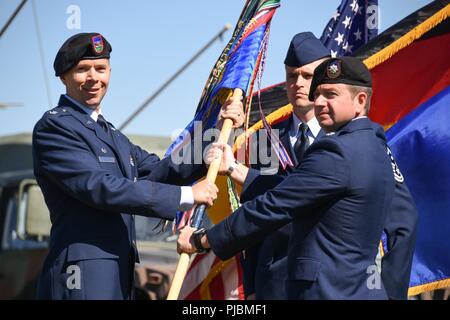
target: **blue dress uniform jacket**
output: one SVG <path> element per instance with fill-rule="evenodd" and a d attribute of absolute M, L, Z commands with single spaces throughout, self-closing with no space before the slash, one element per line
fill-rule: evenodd
<path fill-rule="evenodd" d="M 133 215 L 153 216 L 169 219 L 173 219 L 180 203 L 181 187 L 164 183 L 187 184 L 195 178 L 192 174 L 193 166 L 184 167 L 172 165 L 170 158 L 160 161 L 156 155 L 148 153 L 132 143 L 122 134 L 113 128 L 110 136 L 86 113 L 62 95 L 58 106 L 45 114 L 35 127 L 33 134 L 34 173 L 43 193 L 50 212 L 52 224 L 48 257 L 44 264 L 38 287 L 38 297 L 46 299 L 132 299 L 132 290 L 134 263 L 139 261 L 135 243 L 136 239 Z"/>
<path fill-rule="evenodd" d="M 412 264 L 416 239 L 418 214 L 415 204 L 405 182 L 401 179 L 396 179 L 396 182 L 393 202 L 385 224 L 384 232 L 387 237 L 386 241 L 387 249 L 381 261 L 381 277 L 387 291 L 389 299 L 400 300 L 406 300 L 408 291 Z M 395 161 L 392 162 L 395 166 Z"/>
<path fill-rule="evenodd" d="M 416 239 L 418 215 L 416 206 L 397 164 L 392 155 L 391 161 L 397 176 L 392 203 L 384 227 L 384 234 L 386 238 L 384 252 L 381 262 L 381 277 L 389 298 L 396 300 L 406 300 L 408 289 Z M 285 272 L 284 277 L 287 277 L 287 266 L 283 265 L 288 260 L 274 255 L 272 261 L 275 263 L 270 263 L 270 258 L 263 259 L 273 253 L 269 240 L 264 248 L 266 253 L 261 253 L 261 256 L 256 256 L 261 263 L 249 270 L 257 270 L 255 284 L 257 299 L 281 299 L 284 286 L 277 283 L 275 279 L 280 280 L 283 276 L 281 271 Z M 274 187 L 284 180 L 287 175 L 280 174 L 272 176 L 261 176 L 259 171 L 250 169 L 244 184 L 241 198 L 242 202 L 248 201 Z M 373 123 L 373 129 L 382 140 L 385 132 L 379 125 Z M 255 260 L 253 247 L 250 251 L 246 249 L 246 256 L 250 256 L 244 265 L 248 265 L 250 261 Z M 280 229 L 285 231 L 285 241 L 289 239 L 290 223 Z M 287 247 L 287 241 L 283 247 L 277 240 L 277 252 L 283 252 L 280 248 Z M 278 230 L 266 238 L 276 242 L 273 236 L 278 234 Z M 283 130 L 280 130 L 280 139 L 287 139 L 282 136 Z M 255 275 L 247 271 L 248 278 Z M 286 169 L 285 173 L 291 173 L 292 169 Z M 255 179 L 259 179 L 259 183 L 254 183 Z M 323 130 L 318 136 L 323 136 Z M 284 238 L 278 236 L 279 240 Z"/>
<path fill-rule="evenodd" d="M 320 138 L 310 146 L 299 166 L 277 186 L 252 201 L 244 203 L 235 213 L 208 231 L 208 237 L 212 250 L 222 259 L 228 258 L 288 223 L 292 221 L 292 229 L 288 251 L 288 278 L 286 282 L 287 298 L 292 299 L 388 299 L 382 282 L 378 280 L 374 286 L 370 279 L 377 276 L 371 273 L 374 268 L 379 242 L 388 211 L 391 206 L 395 184 L 391 163 L 386 151 L 386 142 L 383 134 L 378 134 L 374 129 L 374 125 L 368 118 L 360 118 L 350 122 L 333 134 Z M 260 183 L 266 178 L 262 176 L 260 181 L 254 179 L 254 183 Z"/>
<path fill-rule="evenodd" d="M 259 300 L 265 300 L 286 299 L 285 285 L 284 284 L 287 279 L 287 252 L 291 225 L 287 224 L 269 235 L 260 243 L 246 250 L 243 256 L 244 284 L 244 288 L 246 295 L 255 293 L 255 298 Z M 248 201 L 270 189 L 280 182 L 290 173 L 294 170 L 293 166 L 284 168 L 279 164 L 277 175 L 271 175 L 270 181 L 265 184 L 254 184 L 248 183 L 256 178 L 264 167 L 259 162 L 252 166 L 248 173 L 249 177 L 246 179 L 241 196 L 241 203 Z M 293 121 L 292 116 L 287 119 L 273 126 L 273 130 L 278 130 L 279 138 L 295 165 L 299 164 L 293 152 L 290 140 L 289 133 Z M 253 154 L 268 154 L 267 150 L 258 150 L 266 145 L 257 143 L 251 146 L 255 149 Z M 318 138 L 324 134 L 321 129 L 317 137 Z M 256 138 L 252 141 L 258 141 L 261 139 Z M 266 147 L 270 149 L 270 142 Z"/>

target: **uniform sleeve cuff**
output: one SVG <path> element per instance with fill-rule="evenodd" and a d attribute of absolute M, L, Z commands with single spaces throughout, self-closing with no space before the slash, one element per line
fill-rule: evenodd
<path fill-rule="evenodd" d="M 192 189 L 192 187 L 188 186 L 182 186 L 181 189 L 181 194 L 179 210 L 181 211 L 185 211 L 189 210 L 193 207 L 194 203 L 194 197 Z"/>

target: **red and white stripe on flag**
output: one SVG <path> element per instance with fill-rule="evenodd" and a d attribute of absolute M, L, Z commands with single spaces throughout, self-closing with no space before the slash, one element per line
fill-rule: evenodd
<path fill-rule="evenodd" d="M 242 277 L 243 278 L 242 268 L 240 264 L 238 255 L 226 261 L 221 260 L 211 251 L 203 255 L 197 255 L 191 265 L 186 276 L 181 289 L 179 297 L 180 300 L 245 300 Z"/>

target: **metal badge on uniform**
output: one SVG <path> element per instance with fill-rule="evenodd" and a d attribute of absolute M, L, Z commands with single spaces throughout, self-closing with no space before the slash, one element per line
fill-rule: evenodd
<path fill-rule="evenodd" d="M 333 79 L 338 78 L 341 74 L 341 62 L 338 60 L 333 60 L 328 64 L 327 71 L 327 77 L 331 79 Z"/>
<path fill-rule="evenodd" d="M 393 169 L 394 178 L 398 183 L 402 183 L 404 182 L 404 178 L 397 164 L 389 147 L 387 146 L 386 145 L 387 151 L 387 153 L 390 158 L 392 167 Z"/>
<path fill-rule="evenodd" d="M 132 156 L 130 154 L 130 165 L 134 167 L 135 165 L 134 161 Z"/>
<path fill-rule="evenodd" d="M 103 147 L 101 149 L 102 154 L 103 153 L 107 153 L 107 149 Z"/>
<path fill-rule="evenodd" d="M 98 157 L 99 161 L 99 162 L 104 163 L 115 163 L 116 161 L 117 160 L 113 157 L 100 156 Z"/>

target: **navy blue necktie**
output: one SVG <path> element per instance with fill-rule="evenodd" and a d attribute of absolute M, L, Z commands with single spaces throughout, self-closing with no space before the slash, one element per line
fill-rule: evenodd
<path fill-rule="evenodd" d="M 109 137 L 110 133 L 110 130 L 109 125 L 105 118 L 100 114 L 99 113 L 97 120 L 97 122 L 102 128 L 106 133 Z"/>
<path fill-rule="evenodd" d="M 309 146 L 309 140 L 307 135 L 307 131 L 309 130 L 308 126 L 304 123 L 299 124 L 299 132 L 296 143 L 294 145 L 294 152 L 296 157 L 299 163 L 301 161 L 306 150 Z"/>

